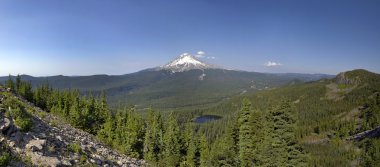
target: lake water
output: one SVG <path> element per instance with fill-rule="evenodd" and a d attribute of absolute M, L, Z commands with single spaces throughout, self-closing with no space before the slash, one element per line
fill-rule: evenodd
<path fill-rule="evenodd" d="M 199 117 L 198 117 L 194 119 L 194 122 L 197 123 L 203 123 L 211 121 L 220 119 L 221 118 L 220 116 L 212 115 L 204 115 Z"/>

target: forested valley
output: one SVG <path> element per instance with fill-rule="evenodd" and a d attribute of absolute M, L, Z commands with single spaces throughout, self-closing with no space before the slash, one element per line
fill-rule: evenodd
<path fill-rule="evenodd" d="M 323 80 L 301 84 L 292 85 L 281 88 L 259 92 L 254 94 L 238 96 L 216 107 L 186 113 L 182 112 L 161 112 L 153 108 L 143 112 L 136 110 L 134 106 L 126 106 L 121 104 L 116 108 L 108 108 L 105 92 L 99 95 L 93 95 L 89 93 L 83 96 L 78 90 L 55 90 L 47 84 L 33 89 L 31 84 L 17 76 L 15 81 L 10 78 L 4 86 L 46 111 L 59 117 L 73 126 L 95 135 L 100 140 L 118 151 L 133 157 L 143 159 L 153 166 L 301 166 L 348 166 L 352 165 L 369 166 L 376 166 L 380 164 L 380 149 L 379 138 L 366 138 L 362 140 L 348 140 L 349 137 L 358 133 L 376 128 L 380 125 L 380 76 L 363 70 L 355 70 L 331 80 Z M 202 124 L 193 123 L 194 113 L 221 115 L 222 119 Z M 28 120 L 20 118 L 19 123 L 28 126 Z"/>

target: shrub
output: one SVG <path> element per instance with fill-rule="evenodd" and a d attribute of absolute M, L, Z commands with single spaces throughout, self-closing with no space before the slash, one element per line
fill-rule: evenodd
<path fill-rule="evenodd" d="M 81 153 L 82 151 L 82 150 L 79 144 L 73 143 L 74 144 L 69 144 L 69 147 L 68 145 L 69 150 L 75 153 Z"/>
<path fill-rule="evenodd" d="M 15 124 L 19 127 L 21 131 L 25 132 L 30 131 L 33 125 L 33 123 L 30 118 L 17 117 L 15 120 Z"/>
<path fill-rule="evenodd" d="M 85 155 L 81 155 L 79 160 L 81 164 L 82 162 L 82 164 L 86 163 L 87 160 L 87 156 Z"/>
<path fill-rule="evenodd" d="M 1 155 L 0 158 L 0 166 L 7 166 L 9 163 L 11 159 L 10 155 L 8 154 L 10 153 L 5 153 Z"/>
<path fill-rule="evenodd" d="M 30 130 L 32 128 L 33 124 L 31 117 L 27 112 L 24 107 L 18 101 L 13 98 L 8 98 L 6 101 L 5 105 L 11 107 L 11 111 L 7 111 L 6 115 L 7 117 L 11 117 L 15 120 L 15 124 L 19 127 L 21 131 L 26 132 Z"/>
<path fill-rule="evenodd" d="M 13 109 L 18 108 L 19 108 L 20 104 L 19 104 L 18 100 L 14 99 L 16 98 L 8 97 L 10 98 L 6 98 L 3 102 L 5 106 L 10 107 Z"/>

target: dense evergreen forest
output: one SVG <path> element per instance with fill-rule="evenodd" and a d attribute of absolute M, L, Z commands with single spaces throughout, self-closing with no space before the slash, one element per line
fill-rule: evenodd
<path fill-rule="evenodd" d="M 233 123 L 231 118 L 235 117 L 234 111 L 239 110 L 242 99 L 249 99 L 252 104 L 252 108 L 261 111 L 265 111 L 271 106 L 281 104 L 281 98 L 289 99 L 292 103 L 296 120 L 296 137 L 298 142 L 304 149 L 308 157 L 308 166 L 379 166 L 380 152 L 379 138 L 369 138 L 359 141 L 351 141 L 345 140 L 350 136 L 368 130 L 372 129 L 380 125 L 379 95 L 380 89 L 380 75 L 363 70 L 355 70 L 343 73 L 339 75 L 334 79 L 324 80 L 302 84 L 297 84 L 276 89 L 263 91 L 236 97 L 225 103 L 219 106 L 205 110 L 200 110 L 195 113 L 211 114 L 223 116 L 223 119 L 215 121 L 202 125 L 200 130 L 205 132 L 210 139 L 218 138 L 216 134 L 225 133 L 228 129 L 224 125 Z"/>
<path fill-rule="evenodd" d="M 259 92 L 251 95 L 239 96 L 216 107 L 187 113 L 181 112 L 174 112 L 164 113 L 150 109 L 144 114 L 137 112 L 134 106 L 125 106 L 121 104 L 115 110 L 107 107 L 106 94 L 94 95 L 88 94 L 83 96 L 76 90 L 69 90 L 61 91 L 52 89 L 48 84 L 32 89 L 31 84 L 17 77 L 14 82 L 11 78 L 4 84 L 16 93 L 44 110 L 60 117 L 75 127 L 82 129 L 96 136 L 103 142 L 116 149 L 133 157 L 146 159 L 151 165 L 164 166 L 351 166 L 378 166 L 380 157 L 380 146 L 379 139 L 370 138 L 359 141 L 347 141 L 347 137 L 366 130 L 370 130 L 380 125 L 380 82 L 379 75 L 360 70 L 345 73 L 343 81 L 338 77 L 333 80 L 324 80 Z M 200 113 L 221 115 L 223 119 L 203 124 L 192 123 L 193 116 Z"/>

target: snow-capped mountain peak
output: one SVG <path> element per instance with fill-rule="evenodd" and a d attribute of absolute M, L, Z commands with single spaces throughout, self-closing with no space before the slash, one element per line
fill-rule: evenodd
<path fill-rule="evenodd" d="M 161 67 L 161 69 L 165 69 L 170 70 L 173 72 L 181 72 L 190 70 L 195 69 L 202 69 L 200 70 L 214 68 L 216 67 L 212 65 L 210 65 L 199 60 L 193 56 L 187 53 L 184 53 L 174 60 L 167 64 Z"/>
<path fill-rule="evenodd" d="M 179 58 L 178 58 L 170 62 L 170 63 L 164 66 L 169 67 L 171 67 L 178 66 L 186 64 L 198 65 L 202 65 L 205 66 L 206 64 L 201 62 L 201 61 L 198 60 L 194 57 L 187 53 L 182 54 Z"/>

